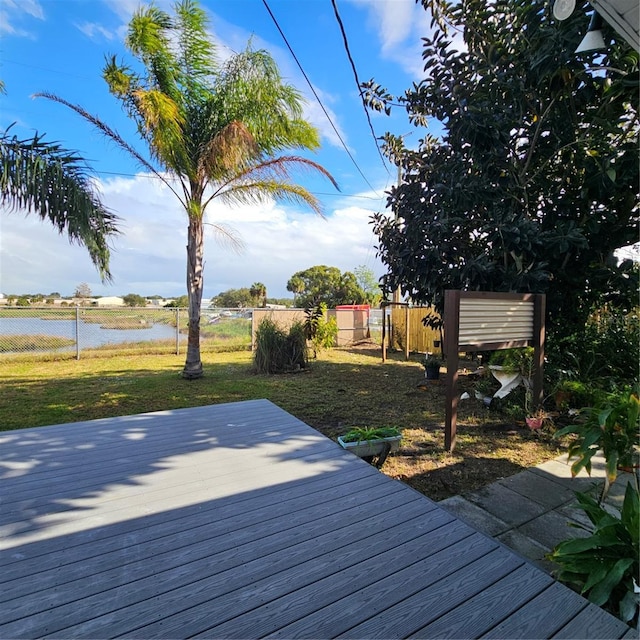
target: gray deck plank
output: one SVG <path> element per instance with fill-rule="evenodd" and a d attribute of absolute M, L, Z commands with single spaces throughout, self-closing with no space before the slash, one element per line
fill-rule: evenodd
<path fill-rule="evenodd" d="M 185 438 L 194 437 L 192 431 L 182 427 L 170 438 L 160 438 L 155 433 L 151 442 L 136 442 L 135 447 L 129 444 L 124 452 L 120 442 L 108 447 L 101 446 L 89 451 L 79 451 L 69 455 L 63 452 L 55 454 L 55 464 L 48 468 L 41 466 L 29 470 L 28 475 L 20 475 L 17 468 L 13 474 L 6 474 L 5 478 L 10 479 L 12 485 L 21 489 L 21 498 L 39 495 L 43 488 L 40 475 L 46 473 L 49 485 L 64 485 L 70 481 L 76 482 L 89 481 L 95 482 L 105 475 L 110 476 L 119 471 L 125 472 L 142 468 L 147 463 L 158 463 L 158 454 L 174 455 L 179 452 Z M 278 442 L 297 433 L 297 427 L 291 425 L 287 430 L 283 429 L 266 437 L 263 432 L 265 425 L 257 424 L 249 428 L 243 428 L 242 436 L 247 443 L 253 437 L 260 437 L 260 442 Z M 215 441 L 202 439 L 198 448 L 205 449 L 213 445 L 221 447 L 226 445 L 216 437 Z M 0 496 L 1 504 L 9 504 L 17 498 L 13 494 Z M 233 455 L 234 447 L 229 446 L 229 456 Z M 32 464 L 38 464 L 38 460 L 32 460 Z M 3 458 L 8 461 L 3 451 Z M 91 475 L 86 474 L 90 469 Z M 213 427 L 212 432 L 218 429 Z"/>
<path fill-rule="evenodd" d="M 427 540 L 428 549 L 424 548 L 425 541 L 421 538 L 376 556 L 369 557 L 361 563 L 340 571 L 315 584 L 286 594 L 286 606 L 270 602 L 262 605 L 248 614 L 224 624 L 198 632 L 201 637 L 264 637 L 282 638 L 305 637 L 328 637 L 338 628 L 344 629 L 363 621 L 383 607 L 388 607 L 404 598 L 404 591 L 397 586 L 427 576 L 432 582 L 455 571 L 469 561 L 486 554 L 496 547 L 489 540 L 454 523 L 449 527 L 437 530 Z M 451 554 L 450 545 L 465 544 L 465 554 Z M 278 618 L 269 618 L 269 610 L 278 610 Z M 330 620 L 331 630 L 324 627 Z"/>
<path fill-rule="evenodd" d="M 428 625 L 412 633 L 410 637 L 415 638 L 476 638 L 516 611 L 553 582 L 552 578 L 528 565 L 524 565 L 488 587 Z"/>
<path fill-rule="evenodd" d="M 615 639 L 629 637 L 638 638 L 639 634 L 638 630 L 630 629 L 626 624 L 612 616 L 602 617 L 599 613 L 599 608 L 590 602 L 579 614 L 552 636 L 554 639 L 573 640 L 591 635 L 597 635 L 603 638 L 608 638 Z M 635 631 L 635 635 L 630 636 L 624 635 L 631 631 Z"/>
<path fill-rule="evenodd" d="M 183 527 L 153 540 L 153 544 L 142 544 L 149 541 L 149 529 L 142 530 L 144 535 L 129 540 L 126 547 L 117 539 L 111 538 L 101 545 L 89 545 L 92 555 L 80 563 L 77 547 L 68 552 L 71 566 L 64 569 L 64 581 L 74 583 L 74 589 L 82 589 L 85 595 L 89 595 L 99 579 L 101 589 L 106 588 L 113 576 L 116 580 L 125 568 L 130 579 L 155 575 L 157 563 L 168 569 L 211 557 L 213 548 L 218 553 L 224 550 L 235 551 L 242 545 L 259 540 L 265 553 L 275 543 L 284 547 L 294 543 L 301 533 L 306 536 L 313 527 L 326 527 L 329 521 L 320 519 L 333 515 L 342 517 L 341 511 L 353 509 L 363 499 L 355 495 L 345 495 L 342 486 L 326 491 L 315 505 L 309 506 L 307 497 L 288 499 L 280 504 L 237 514 L 233 517 L 209 521 L 197 526 L 190 526 L 181 519 Z M 33 581 L 37 581 L 38 592 L 58 586 L 57 597 L 62 597 L 59 558 L 54 567 L 45 569 L 39 557 L 30 567 L 16 566 L 14 571 L 5 571 L 2 580 L 11 583 L 3 587 L 0 593 L 0 603 L 34 592 Z M 395 492 L 392 486 L 373 486 L 368 482 L 354 483 L 354 491 L 366 490 L 370 500 L 378 500 Z M 339 508 L 333 502 L 337 500 L 341 501 Z M 50 553 L 47 558 L 60 555 Z M 260 527 L 251 526 L 259 521 Z"/>
<path fill-rule="evenodd" d="M 137 637 L 152 637 L 161 630 L 138 632 L 136 628 L 142 618 L 150 622 L 159 622 L 162 630 L 169 629 L 172 617 L 199 604 L 204 604 L 208 610 L 228 611 L 229 603 L 223 600 L 224 594 L 233 593 L 240 603 L 245 603 L 250 597 L 255 584 L 262 580 L 271 585 L 279 573 L 289 569 L 304 571 L 307 565 L 317 558 L 329 568 L 336 562 L 332 553 L 347 546 L 351 557 L 362 559 L 362 549 L 353 543 L 361 541 L 368 546 L 375 544 L 370 538 L 375 538 L 383 549 L 390 531 L 395 526 L 400 534 L 408 535 L 407 528 L 415 520 L 423 516 L 425 512 L 420 500 L 414 500 L 410 505 L 390 508 L 387 512 L 369 520 L 370 527 L 363 529 L 356 513 L 352 514 L 353 522 L 339 529 L 331 529 L 319 535 L 311 531 L 307 540 L 272 553 L 264 553 L 258 543 L 230 557 L 227 551 L 196 566 L 195 571 L 188 567 L 159 572 L 149 578 L 134 582 L 82 599 L 80 608 L 76 602 L 24 619 L 23 624 L 0 626 L 0 636 L 7 635 L 11 636 L 26 623 L 31 633 L 37 636 L 59 631 L 66 637 L 81 638 L 102 637 L 106 628 L 110 636 L 129 635 L 136 630 Z M 174 637 L 188 634 L 178 629 L 169 633 Z M 126 606 L 126 615 L 121 611 Z"/>
<path fill-rule="evenodd" d="M 123 495 L 134 496 L 143 492 L 149 496 L 150 489 L 135 479 L 142 475 L 144 462 L 138 463 L 134 461 L 125 467 L 114 467 L 107 473 L 94 476 L 92 471 L 93 480 L 89 482 L 81 480 L 77 484 L 75 480 L 83 477 L 81 471 L 62 482 L 46 483 L 49 491 L 38 490 L 37 495 L 27 491 L 22 499 L 7 500 L 2 506 L 1 523 L 12 522 L 16 513 L 29 513 L 33 516 L 43 513 L 50 513 L 49 508 L 58 501 L 58 512 L 75 508 L 73 504 L 64 503 L 71 490 L 78 500 L 85 496 L 90 500 L 93 496 L 94 491 L 107 484 L 115 488 L 110 491 L 109 500 L 116 500 Z M 238 452 L 229 452 L 219 463 L 219 469 L 213 470 L 202 464 L 193 466 L 186 470 L 183 478 L 174 480 L 174 487 L 178 490 L 182 488 L 188 491 L 193 487 L 207 482 L 214 478 L 219 482 L 225 480 L 234 482 L 237 471 L 237 464 L 247 457 Z M 329 455 L 339 455 L 335 445 L 329 441 L 318 445 L 314 452 L 315 456 L 324 451 Z M 266 457 L 271 451 L 276 451 L 283 445 L 277 440 L 261 442 Z M 258 458 L 250 468 L 250 472 L 259 474 L 261 468 L 271 464 L 267 457 Z M 289 456 L 301 458 L 311 456 L 310 452 L 302 448 Z M 129 478 L 126 482 L 122 482 L 123 477 Z"/>
<path fill-rule="evenodd" d="M 348 468 L 326 473 L 319 479 L 315 477 L 301 478 L 295 482 L 295 488 L 286 483 L 268 487 L 247 497 L 237 494 L 221 498 L 214 503 L 198 503 L 185 507 L 178 513 L 172 517 L 172 512 L 162 512 L 146 515 L 142 518 L 125 520 L 112 525 L 74 532 L 62 538 L 47 538 L 38 542 L 20 546 L 17 552 L 15 545 L 0 551 L 0 566 L 4 567 L 16 562 L 22 564 L 32 558 L 44 562 L 63 559 L 70 550 L 81 545 L 98 549 L 100 541 L 111 538 L 119 541 L 126 535 L 125 545 L 131 540 L 141 543 L 162 535 L 171 535 L 192 523 L 195 527 L 201 524 L 202 519 L 210 520 L 213 512 L 222 518 L 237 514 L 239 510 L 246 512 L 251 511 L 257 503 L 259 508 L 268 508 L 270 504 L 276 504 L 283 501 L 285 493 L 295 499 L 308 494 L 311 499 L 318 499 L 314 494 L 336 485 L 341 486 L 345 492 L 351 491 L 351 482 L 374 478 L 364 466 L 355 466 Z M 82 559 L 97 554 L 91 553 L 84 556 L 81 552 L 78 557 Z M 147 533 L 157 532 L 158 534 L 147 537 Z M 69 561 L 76 560 L 75 551 Z M 4 570 L 0 575 L 0 581 L 5 575 Z"/>
<path fill-rule="evenodd" d="M 486 633 L 482 638 L 509 638 L 515 636 L 533 640 L 550 637 L 577 615 L 588 605 L 587 601 L 558 583 L 554 583 L 508 618 Z"/>
<path fill-rule="evenodd" d="M 407 595 L 398 603 L 379 612 L 362 623 L 347 629 L 335 627 L 330 630 L 329 635 L 346 638 L 406 638 L 424 626 L 470 598 L 500 579 L 522 566 L 525 562 L 502 548 L 497 548 L 485 555 L 426 587 L 418 579 L 406 585 Z"/>
<path fill-rule="evenodd" d="M 158 540 L 180 536 L 193 531 L 196 536 L 201 528 L 215 526 L 217 530 L 228 533 L 235 530 L 242 532 L 248 521 L 265 523 L 276 520 L 296 509 L 310 509 L 309 500 L 320 509 L 327 502 L 329 509 L 340 510 L 330 505 L 332 501 L 367 491 L 370 487 L 381 486 L 365 469 L 356 469 L 342 474 L 333 474 L 322 477 L 280 486 L 269 491 L 258 492 L 250 498 L 239 500 L 237 495 L 213 502 L 199 504 L 183 510 L 172 518 L 169 513 L 163 512 L 135 520 L 127 520 L 114 527 L 105 527 L 85 536 L 83 532 L 63 538 L 49 538 L 40 542 L 4 550 L 0 555 L 3 569 L 0 573 L 0 583 L 13 578 L 17 575 L 26 575 L 93 557 L 132 545 L 141 545 L 152 542 L 155 548 Z"/>
<path fill-rule="evenodd" d="M 523 637 L 584 632 L 586 637 L 622 637 L 628 627 L 557 583 L 491 538 L 482 535 L 407 486 L 390 479 L 265 399 L 0 433 L 0 466 L 3 488 L 0 505 L 0 637 L 22 638 L 43 637 L 265 637 L 450 637 L 454 636 Z"/>
<path fill-rule="evenodd" d="M 355 590 L 370 579 L 371 571 L 375 571 L 377 556 L 393 568 L 397 555 L 404 549 L 411 550 L 419 546 L 423 552 L 430 539 L 429 532 L 437 531 L 436 539 L 440 537 L 446 524 L 451 522 L 438 510 L 428 519 L 420 517 L 410 523 L 392 526 L 366 539 L 366 547 L 347 540 L 333 555 L 324 554 L 252 583 L 248 586 L 221 595 L 212 606 L 208 603 L 181 612 L 177 615 L 165 619 L 159 624 L 137 630 L 142 636 L 161 634 L 161 638 L 183 633 L 189 637 L 201 634 L 210 637 L 261 637 L 265 633 L 260 623 L 268 618 L 268 611 L 278 611 L 277 620 L 284 620 L 295 608 L 292 595 L 297 603 L 302 590 L 308 603 L 315 608 L 317 600 L 328 595 L 333 596 L 334 579 L 336 574 L 351 570 L 349 588 Z M 258 609 L 254 614 L 257 602 L 261 605 Z M 257 625 L 257 629 L 248 631 Z"/>

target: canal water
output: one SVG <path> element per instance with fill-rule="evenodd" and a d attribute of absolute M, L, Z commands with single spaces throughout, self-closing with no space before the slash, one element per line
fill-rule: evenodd
<path fill-rule="evenodd" d="M 102 328 L 100 324 L 85 322 L 80 318 L 78 330 L 79 342 L 81 350 L 108 344 L 175 339 L 176 332 L 175 327 L 161 323 L 144 325 L 141 329 L 120 329 Z M 76 320 L 46 320 L 35 317 L 22 318 L 0 318 L 0 335 L 46 335 L 63 337 L 76 341 Z M 63 350 L 75 350 L 75 345 L 63 348 Z"/>

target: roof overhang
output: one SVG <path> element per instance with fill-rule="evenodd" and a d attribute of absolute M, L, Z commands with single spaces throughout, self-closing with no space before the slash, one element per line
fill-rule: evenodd
<path fill-rule="evenodd" d="M 640 37 L 639 33 L 640 19 L 640 3 L 636 0 L 589 0 L 590 3 L 607 22 L 635 49 L 640 52 Z"/>

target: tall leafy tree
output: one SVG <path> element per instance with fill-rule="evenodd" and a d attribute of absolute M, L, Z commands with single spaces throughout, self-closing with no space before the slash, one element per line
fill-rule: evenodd
<path fill-rule="evenodd" d="M 47 142 L 37 134 L 30 138 L 20 139 L 8 129 L 0 134 L 0 204 L 9 211 L 19 210 L 37 214 L 43 220 L 47 220 L 61 233 L 66 233 L 70 242 L 85 246 L 104 283 L 112 279 L 109 267 L 110 252 L 108 242 L 110 238 L 118 234 L 118 217 L 104 206 L 92 181 L 87 165 L 79 155 L 62 147 L 58 143 Z"/>
<path fill-rule="evenodd" d="M 335 183 L 329 174 L 318 164 L 300 156 L 277 155 L 286 149 L 316 149 L 320 143 L 317 131 L 302 119 L 301 95 L 283 80 L 269 53 L 248 48 L 221 63 L 207 32 L 207 16 L 194 0 L 184 0 L 174 5 L 175 14 L 171 15 L 152 5 L 139 9 L 131 19 L 126 40 L 127 48 L 140 64 L 135 70 L 111 56 L 102 72 L 113 95 L 120 100 L 126 112 L 136 123 L 139 135 L 148 147 L 150 161 L 104 123 L 81 108 L 51 94 L 41 94 L 74 109 L 161 179 L 180 201 L 188 220 L 187 263 L 187 287 L 189 299 L 189 329 L 187 353 L 183 377 L 198 378 L 203 372 L 200 354 L 200 311 L 203 289 L 203 259 L 205 210 L 214 197 L 229 203 L 257 203 L 272 197 L 306 205 L 319 212 L 319 203 L 307 190 L 291 181 L 291 170 L 303 168 L 319 172 Z M 229 238 L 227 230 L 217 225 L 216 229 Z"/>
<path fill-rule="evenodd" d="M 637 300 L 638 278 L 629 261 L 619 264 L 614 250 L 637 241 L 638 205 L 638 54 L 610 29 L 605 30 L 608 46 L 606 53 L 574 53 L 587 25 L 589 5 L 581 1 L 571 18 L 561 23 L 552 18 L 551 3 L 541 0 L 512 0 L 490 3 L 480 0 L 450 3 L 423 44 L 425 78 L 398 98 L 413 123 L 422 127 L 437 119 L 445 128 L 441 138 L 427 133 L 416 150 L 406 149 L 400 137 L 385 135 L 385 152 L 402 170 L 402 183 L 391 190 L 388 203 L 397 216 L 379 215 L 374 220 L 381 258 L 389 269 L 385 284 L 390 291 L 399 286 L 415 300 L 442 307 L 445 289 L 546 292 L 550 325 L 557 331 L 569 333 L 582 326 L 592 306 L 608 301 L 627 308 Z M 394 98 L 373 81 L 362 86 L 371 108 L 389 111 Z"/>
<path fill-rule="evenodd" d="M 362 289 L 365 294 L 367 303 L 374 307 L 379 305 L 382 299 L 382 296 L 379 282 L 376 279 L 374 271 L 365 265 L 360 265 L 355 267 L 353 272 L 359 287 Z"/>
<path fill-rule="evenodd" d="M 253 306 L 255 303 L 255 297 L 249 288 L 245 287 L 237 289 L 231 289 L 221 292 L 216 296 L 211 299 L 211 307 L 226 308 L 245 308 Z"/>
<path fill-rule="evenodd" d="M 344 304 L 361 304 L 366 302 L 366 294 L 359 286 L 355 275 L 348 271 L 342 273 L 338 268 L 318 265 L 296 273 L 287 282 L 287 290 L 296 293 L 296 306 L 308 308 L 324 304 L 329 308 Z"/>
<path fill-rule="evenodd" d="M 144 297 L 138 294 L 130 293 L 123 296 L 122 297 L 125 305 L 132 307 L 146 307 L 147 301 Z"/>

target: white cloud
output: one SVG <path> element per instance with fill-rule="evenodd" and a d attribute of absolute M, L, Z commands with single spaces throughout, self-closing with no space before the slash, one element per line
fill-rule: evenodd
<path fill-rule="evenodd" d="M 20 21 L 27 16 L 41 20 L 44 20 L 44 12 L 40 3 L 36 0 L 21 0 L 18 2 L 15 0 L 3 0 L 0 15 L 0 33 L 20 37 L 35 38 L 32 33 L 16 26 L 16 22 Z"/>
<path fill-rule="evenodd" d="M 108 40 L 113 40 L 117 34 L 96 23 L 85 22 L 76 24 L 74 25 L 89 38 L 93 40 L 97 39 L 101 36 Z"/>
<path fill-rule="evenodd" d="M 4 293 L 47 293 L 57 291 L 70 296 L 80 282 L 87 282 L 96 295 L 114 295 L 132 293 L 173 296 L 186 293 L 186 264 L 187 220 L 174 195 L 156 180 L 140 175 L 134 178 L 118 178 L 104 182 L 101 186 L 104 203 L 122 217 L 122 235 L 114 240 L 111 261 L 114 284 L 102 285 L 84 247 L 72 246 L 49 225 L 32 215 L 2 213 L 2 242 L 0 246 L 0 290 Z M 259 206 L 227 207 L 214 200 L 207 212 L 207 222 L 230 224 L 239 232 L 246 247 L 238 254 L 218 244 L 210 227 L 205 229 L 205 297 L 209 298 L 227 289 L 248 286 L 257 280 L 265 283 L 270 296 L 287 297 L 286 283 L 295 272 L 319 264 L 335 266 L 344 271 L 365 263 L 379 276 L 383 269 L 375 257 L 374 240 L 369 219 L 373 211 L 360 206 L 341 205 L 329 213 L 326 219 L 272 202 Z"/>
<path fill-rule="evenodd" d="M 417 79 L 423 78 L 422 44 L 420 39 L 431 32 L 429 15 L 420 4 L 412 0 L 349 0 L 354 4 L 364 9 L 368 14 L 368 22 L 376 30 L 381 46 L 381 52 L 384 57 L 399 64 L 405 71 Z"/>

